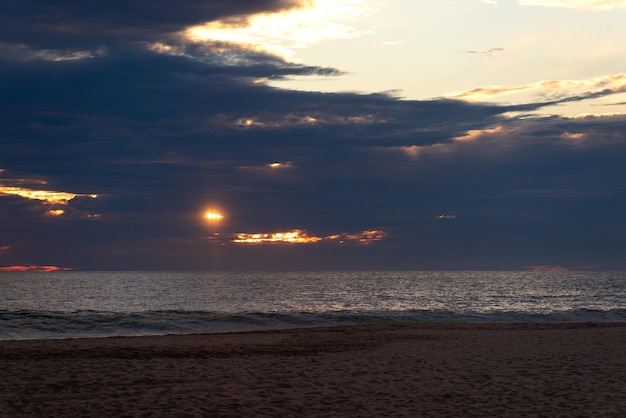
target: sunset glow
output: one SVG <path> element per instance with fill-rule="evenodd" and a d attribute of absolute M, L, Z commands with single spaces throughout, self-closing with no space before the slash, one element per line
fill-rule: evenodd
<path fill-rule="evenodd" d="M 240 233 L 236 234 L 236 238 L 231 241 L 237 243 L 251 244 L 274 243 L 302 244 L 319 242 L 323 238 L 315 237 L 309 237 L 304 231 L 298 230 L 294 230 L 289 232 L 259 233 Z"/>
<path fill-rule="evenodd" d="M 260 13 L 241 20 L 235 19 L 211 22 L 206 24 L 192 27 L 185 31 L 185 36 L 195 42 L 219 42 L 223 44 L 220 48 L 227 52 L 226 44 L 233 44 L 245 50 L 270 53 L 288 59 L 295 54 L 294 50 L 329 39 L 342 39 L 357 36 L 356 30 L 349 26 L 346 22 L 356 17 L 365 15 L 371 12 L 363 0 L 312 0 L 309 6 L 275 13 Z"/>
<path fill-rule="evenodd" d="M 573 271 L 626 271 L 626 216 L 626 187 L 626 0 L 474 0 L 452 1 L 299 0 L 163 1 L 61 1 L 22 0 L 0 2 L 0 89 L 7 98 L 0 136 L 0 266 L 66 265 L 81 271 L 161 270 L 226 271 L 418 270 L 423 271 L 529 270 L 565 267 Z"/>
<path fill-rule="evenodd" d="M 272 244 L 276 243 L 291 244 L 312 244 L 322 242 L 336 242 L 340 244 L 348 244 L 369 245 L 384 239 L 388 235 L 383 231 L 377 230 L 365 231 L 358 233 L 345 233 L 337 234 L 321 237 L 308 235 L 304 230 L 296 230 L 286 232 L 260 233 L 238 233 L 231 242 L 242 244 Z"/>
<path fill-rule="evenodd" d="M 24 198 L 34 200 L 40 200 L 52 204 L 59 204 L 66 205 L 71 200 L 73 199 L 78 195 L 73 193 L 61 192 L 38 190 L 34 190 L 25 188 L 0 186 L 0 194 L 9 195 L 15 195 Z"/>
<path fill-rule="evenodd" d="M 95 200 L 98 196 L 97 194 L 91 194 L 89 195 L 72 193 L 55 191 L 35 190 L 27 188 L 6 186 L 0 186 L 0 195 L 13 195 L 32 200 L 39 200 L 49 204 L 54 204 L 67 205 L 69 201 L 80 196 L 87 196 Z"/>
<path fill-rule="evenodd" d="M 284 163 L 280 162 L 274 162 L 270 164 L 267 165 L 272 169 L 281 169 L 290 168 L 292 167 L 292 163 L 288 162 Z"/>
<path fill-rule="evenodd" d="M 49 265 L 16 265 L 10 266 L 0 267 L 0 272 L 40 272 L 44 273 L 47 272 L 62 271 L 66 271 L 73 270 L 70 268 L 61 267 Z"/>
<path fill-rule="evenodd" d="M 338 240 L 340 244 L 347 244 L 370 245 L 376 242 L 381 241 L 387 237 L 387 233 L 381 230 L 367 230 L 359 233 L 344 233 L 337 236 L 331 236 L 324 238 L 327 239 Z"/>
<path fill-rule="evenodd" d="M 214 221 L 215 222 L 220 221 L 225 217 L 221 214 L 216 212 L 210 211 L 205 213 L 204 218 L 210 221 Z"/>
<path fill-rule="evenodd" d="M 495 134 L 499 134 L 503 132 L 504 128 L 500 126 L 493 128 L 489 129 L 475 130 L 471 130 L 467 131 L 466 135 L 460 136 L 454 138 L 455 141 L 473 141 L 485 135 Z"/>
<path fill-rule="evenodd" d="M 508 87 L 498 86 L 487 86 L 475 88 L 466 91 L 449 93 L 446 97 L 472 102 L 477 101 L 497 101 L 498 97 L 506 96 L 506 102 L 522 102 L 531 97 L 540 97 L 543 101 L 557 100 L 569 97 L 573 98 L 585 94 L 600 97 L 609 94 L 626 93 L 626 73 L 617 73 L 588 79 L 566 80 L 544 80 L 529 84 Z"/>

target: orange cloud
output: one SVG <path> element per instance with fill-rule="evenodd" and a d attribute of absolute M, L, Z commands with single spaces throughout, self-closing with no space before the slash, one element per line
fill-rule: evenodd
<path fill-rule="evenodd" d="M 482 137 L 486 135 L 500 134 L 504 131 L 504 127 L 500 126 L 496 126 L 495 128 L 476 130 L 470 130 L 464 135 L 453 138 L 454 141 L 473 141 Z"/>
<path fill-rule="evenodd" d="M 510 132 L 514 132 L 515 128 L 506 128 L 503 126 L 495 126 L 497 127 L 478 130 L 469 130 L 463 135 L 452 138 L 451 142 L 436 143 L 431 145 L 416 145 L 379 148 L 380 151 L 384 152 L 401 153 L 411 158 L 420 158 L 429 155 L 443 155 L 452 153 L 474 142 L 493 137 L 501 137 Z"/>
<path fill-rule="evenodd" d="M 50 210 L 46 213 L 50 216 L 54 216 L 55 217 L 63 215 L 65 212 L 64 210 L 58 209 L 52 209 L 54 210 Z"/>
<path fill-rule="evenodd" d="M 296 244 L 313 243 L 321 241 L 323 238 L 315 237 L 311 237 L 302 230 L 294 230 L 287 232 L 259 233 L 238 233 L 232 242 L 246 244 L 280 243 Z"/>
<path fill-rule="evenodd" d="M 388 236 L 384 231 L 380 230 L 368 230 L 357 233 L 344 233 L 325 237 L 324 240 L 333 240 L 337 241 L 341 244 L 346 244 L 369 245 L 382 240 Z"/>
<path fill-rule="evenodd" d="M 0 272 L 46 272 L 63 271 L 67 271 L 72 270 L 71 268 L 59 267 L 58 266 L 46 265 L 41 266 L 39 265 L 16 265 L 10 266 L 0 267 Z"/>
<path fill-rule="evenodd" d="M 32 200 L 39 200 L 49 204 L 54 204 L 67 205 L 69 201 L 79 196 L 88 196 L 94 199 L 98 197 L 98 195 L 94 194 L 89 195 L 55 191 L 37 190 L 22 187 L 4 186 L 0 186 L 0 195 L 13 195 Z"/>
<path fill-rule="evenodd" d="M 231 242 L 239 244 L 312 244 L 322 242 L 336 242 L 340 244 L 346 244 L 369 245 L 384 239 L 387 235 L 384 231 L 378 230 L 369 230 L 358 233 L 342 233 L 320 237 L 316 236 L 311 236 L 302 230 L 297 229 L 292 231 L 282 232 L 260 233 L 236 233 Z"/>
<path fill-rule="evenodd" d="M 293 166 L 291 162 L 285 162 L 287 163 L 279 162 L 274 162 L 267 165 L 267 166 L 272 169 L 281 169 L 292 168 Z"/>

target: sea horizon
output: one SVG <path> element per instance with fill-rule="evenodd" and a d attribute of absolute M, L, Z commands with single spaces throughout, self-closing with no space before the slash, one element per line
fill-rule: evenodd
<path fill-rule="evenodd" d="M 473 322 L 481 323 L 550 322 L 626 322 L 626 272 L 517 272 L 485 271 L 441 272 L 401 271 L 249 272 L 185 272 L 177 271 L 139 272 L 119 271 L 97 272 L 62 271 L 46 273 L 0 273 L 0 339 L 61 338 L 227 332 L 390 322 Z"/>

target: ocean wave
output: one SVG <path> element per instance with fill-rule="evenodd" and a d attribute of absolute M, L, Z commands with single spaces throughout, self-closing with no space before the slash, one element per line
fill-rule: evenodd
<path fill-rule="evenodd" d="M 138 312 L 74 311 L 70 312 L 52 311 L 14 311 L 0 310 L 0 340 L 45 339 L 178 334 L 236 332 L 262 330 L 375 323 L 422 322 L 442 323 L 457 322 L 480 323 L 566 323 L 589 322 L 626 322 L 626 309 L 599 310 L 579 309 L 575 310 L 536 313 L 503 311 L 481 312 L 458 312 L 443 310 L 370 311 L 364 312 L 351 311 L 307 312 L 239 312 L 235 313 L 175 310 Z"/>

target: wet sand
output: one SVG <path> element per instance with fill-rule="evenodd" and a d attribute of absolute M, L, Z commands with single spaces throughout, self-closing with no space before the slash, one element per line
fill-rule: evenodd
<path fill-rule="evenodd" d="M 58 340 L 0 341 L 0 417 L 386 417 L 624 417 L 626 409 L 626 324 L 395 324 L 288 330 L 229 334 Z"/>

